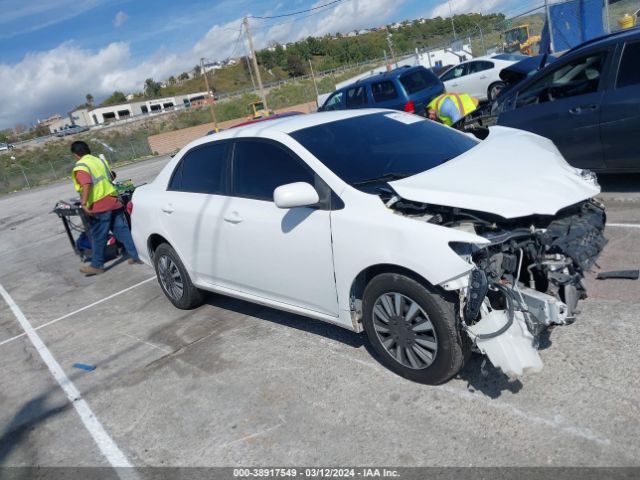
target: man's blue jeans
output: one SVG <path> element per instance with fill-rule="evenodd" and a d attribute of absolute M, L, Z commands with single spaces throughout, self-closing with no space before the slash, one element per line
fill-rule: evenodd
<path fill-rule="evenodd" d="M 100 269 L 104 268 L 104 261 L 106 244 L 109 231 L 112 231 L 117 240 L 122 243 L 126 251 L 132 259 L 138 260 L 139 258 L 137 251 L 133 242 L 132 237 L 124 216 L 124 208 L 96 214 L 89 218 L 92 247 L 92 257 L 91 266 Z"/>

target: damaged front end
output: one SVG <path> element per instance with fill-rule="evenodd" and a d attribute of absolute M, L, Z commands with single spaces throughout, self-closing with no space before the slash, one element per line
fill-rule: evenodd
<path fill-rule="evenodd" d="M 542 362 L 537 351 L 541 335 L 544 331 L 557 325 L 571 324 L 576 318 L 578 301 L 587 297 L 582 280 L 586 271 L 592 267 L 607 242 L 603 234 L 606 218 L 603 206 L 594 200 L 584 201 L 560 211 L 554 216 L 536 215 L 508 220 L 495 215 L 463 209 L 430 205 L 405 200 L 396 196 L 386 204 L 400 214 L 418 217 L 430 223 L 461 230 L 486 238 L 491 243 L 481 246 L 463 243 L 451 243 L 449 247 L 473 266 L 465 286 L 443 285 L 445 289 L 458 290 L 460 327 L 472 340 L 476 349 L 487 356 L 492 363 L 510 377 L 541 370 Z"/>

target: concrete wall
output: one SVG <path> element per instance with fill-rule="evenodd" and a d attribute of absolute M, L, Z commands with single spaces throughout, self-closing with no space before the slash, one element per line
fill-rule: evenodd
<path fill-rule="evenodd" d="M 151 136 L 148 137 L 149 145 L 152 152 L 156 152 L 161 155 L 172 154 L 194 140 L 202 137 L 215 128 L 213 123 L 205 124 Z M 277 114 L 289 111 L 297 111 L 305 113 L 309 113 L 316 110 L 316 102 L 311 102 L 277 110 Z M 219 129 L 226 129 L 248 120 L 246 117 L 218 123 Z"/>
<path fill-rule="evenodd" d="M 68 126 L 72 125 L 71 119 L 68 117 L 64 117 L 50 124 L 48 128 L 49 128 L 50 133 L 55 133 L 63 129 Z"/>

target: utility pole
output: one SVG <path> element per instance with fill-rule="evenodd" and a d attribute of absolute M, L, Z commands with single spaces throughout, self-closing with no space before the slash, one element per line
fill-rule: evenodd
<path fill-rule="evenodd" d="M 449 9 L 450 11 L 450 15 L 452 26 L 453 33 L 454 37 L 454 40 L 457 40 L 457 38 L 454 21 L 454 17 L 452 11 L 451 2 L 452 1 L 448 0 Z"/>
<path fill-rule="evenodd" d="M 319 95 L 319 91 L 318 89 L 316 80 L 311 60 L 310 58 L 308 61 L 309 62 L 310 70 L 314 85 L 316 94 L 316 99 Z"/>
<path fill-rule="evenodd" d="M 487 55 L 487 51 L 484 40 L 483 33 L 481 26 L 479 24 L 475 23 L 475 24 L 479 30 L 480 34 L 481 41 L 483 52 L 484 50 L 484 55 Z"/>
<path fill-rule="evenodd" d="M 256 55 L 254 50 L 253 43 L 250 31 L 248 17 L 245 17 L 243 21 L 246 31 L 249 44 L 250 51 L 252 58 L 257 80 L 265 111 L 268 111 L 268 107 L 267 102 L 257 61 Z"/>
<path fill-rule="evenodd" d="M 250 76 L 252 85 L 254 90 L 256 90 L 257 89 L 253 74 L 252 68 L 251 65 L 249 58 L 249 56 L 247 56 L 245 57 L 247 66 Z"/>
<path fill-rule="evenodd" d="M 392 59 L 395 64 L 396 68 L 398 68 L 398 64 L 393 47 L 392 40 L 392 36 L 387 27 L 387 41 Z"/>
<path fill-rule="evenodd" d="M 213 120 L 214 124 L 214 130 L 218 133 L 218 127 L 217 120 L 215 112 L 214 103 L 215 102 L 213 93 L 209 85 L 207 74 L 204 64 L 204 58 L 201 58 L 200 61 L 202 74 L 204 75 L 205 83 L 207 91 L 211 97 L 211 101 L 210 106 Z"/>

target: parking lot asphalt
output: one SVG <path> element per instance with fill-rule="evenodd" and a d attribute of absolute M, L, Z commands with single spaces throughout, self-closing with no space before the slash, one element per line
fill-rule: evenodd
<path fill-rule="evenodd" d="M 41 358 L 16 317 L 15 307 L 23 313 L 102 426 L 109 440 L 134 466 L 283 466 L 287 465 L 494 466 L 640 466 L 640 368 L 636 357 L 640 346 L 640 281 L 587 279 L 590 298 L 581 303 L 581 315 L 574 325 L 554 329 L 542 353 L 545 370 L 512 382 L 476 356 L 457 378 L 437 387 L 414 384 L 395 375 L 372 359 L 364 337 L 324 323 L 212 294 L 204 306 L 188 312 L 175 309 L 163 295 L 150 267 L 117 263 L 101 276 L 83 277 L 59 219 L 50 212 L 56 200 L 73 197 L 71 182 L 0 197 L 0 283 L 15 302 L 14 311 L 0 298 L 0 466 L 109 466 L 108 458 Z M 610 241 L 598 263 L 602 270 L 640 268 L 640 183 L 635 176 L 603 180 L 609 223 L 606 234 Z M 138 183 L 151 180 L 168 160 L 164 157 L 121 168 L 118 175 Z M 97 366 L 90 372 L 72 367 L 76 362 Z"/>

